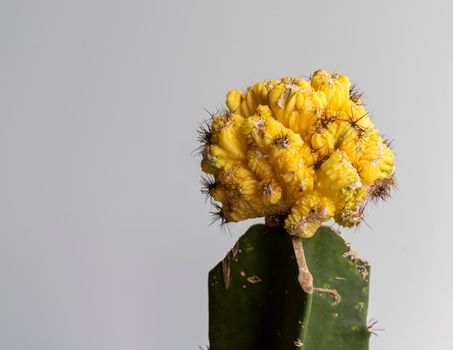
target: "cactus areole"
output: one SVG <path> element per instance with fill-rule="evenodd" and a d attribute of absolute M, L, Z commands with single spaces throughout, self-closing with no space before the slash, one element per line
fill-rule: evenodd
<path fill-rule="evenodd" d="M 335 221 L 339 226 L 352 227 L 361 223 L 367 203 L 388 197 L 395 182 L 394 156 L 390 147 L 390 142 L 379 134 L 361 100 L 362 94 L 344 75 L 318 70 L 308 80 L 294 77 L 259 82 L 243 91 L 231 90 L 226 96 L 227 109 L 213 115 L 200 125 L 198 136 L 201 143 L 198 150 L 202 157 L 201 166 L 206 175 L 202 179 L 202 192 L 209 197 L 214 208 L 214 218 L 226 223 L 261 217 L 265 218 L 266 225 L 247 232 L 237 243 L 246 242 L 248 255 L 242 252 L 240 276 L 233 276 L 231 267 L 238 252 L 233 249 L 219 266 L 210 272 L 210 335 L 211 349 L 290 349 L 294 348 L 315 349 L 367 349 L 369 331 L 363 332 L 366 327 L 369 265 L 358 262 L 356 253 L 350 254 L 345 243 L 338 243 L 339 236 L 325 233 L 320 226 L 327 221 Z M 329 296 L 333 301 L 327 306 L 315 301 L 314 293 Z M 276 250 L 272 264 L 263 262 L 269 252 L 268 243 Z M 330 325 L 320 332 L 313 323 L 318 319 Z M 353 335 L 366 334 L 366 341 L 353 340 Z M 321 239 L 311 238 L 317 231 L 326 236 Z M 280 233 L 279 238 L 270 238 L 266 232 Z M 262 310 L 273 310 L 272 322 L 265 321 L 271 315 Z M 267 280 L 254 273 L 250 269 L 258 270 Z M 288 296 L 277 299 L 268 294 Z M 347 312 L 349 307 L 362 313 Z M 279 275 L 275 270 L 276 266 L 282 267 Z M 293 283 L 293 276 L 297 284 L 297 293 Z M 348 265 L 342 261 L 353 258 Z M 297 272 L 294 276 L 290 273 L 295 267 Z M 220 268 L 223 276 L 221 280 L 218 274 Z M 259 342 L 270 337 L 265 344 Z M 245 278 L 243 282 L 231 282 Z M 324 258 L 323 264 L 317 255 Z M 218 290 L 220 282 L 223 290 Z"/>

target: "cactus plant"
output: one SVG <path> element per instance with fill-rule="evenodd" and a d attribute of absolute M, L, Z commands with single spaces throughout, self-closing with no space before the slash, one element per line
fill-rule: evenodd
<path fill-rule="evenodd" d="M 353 251 L 335 231 L 320 225 L 331 220 L 344 227 L 360 225 L 368 202 L 387 198 L 395 184 L 394 159 L 389 142 L 380 136 L 361 101 L 361 95 L 346 76 L 320 70 L 313 73 L 309 81 L 299 78 L 288 78 L 259 82 L 245 91 L 233 90 L 227 94 L 226 102 L 228 109 L 217 114 L 203 124 L 199 131 L 202 170 L 208 174 L 202 181 L 202 192 L 213 200 L 215 218 L 227 223 L 258 217 L 266 217 L 266 224 L 252 227 L 217 266 L 209 274 L 210 341 L 212 350 L 241 349 L 368 349 L 369 330 L 366 321 L 368 294 L 369 265 Z"/>

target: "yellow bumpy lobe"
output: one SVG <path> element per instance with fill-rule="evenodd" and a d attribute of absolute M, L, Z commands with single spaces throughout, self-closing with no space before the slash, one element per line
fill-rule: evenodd
<path fill-rule="evenodd" d="M 207 143 L 203 148 L 202 170 L 213 177 L 213 185 L 208 192 L 219 205 L 220 215 L 227 223 L 257 217 L 276 215 L 285 215 L 285 227 L 290 234 L 308 238 L 313 235 L 322 223 L 332 219 L 342 226 L 350 227 L 360 223 L 366 203 L 375 193 L 387 193 L 388 189 L 379 187 L 394 183 L 394 155 L 377 131 L 359 97 L 352 91 L 348 77 L 318 69 L 309 80 L 288 77 L 277 80 L 262 81 L 250 87 L 244 92 L 232 89 L 226 96 L 228 111 L 212 118 Z"/>

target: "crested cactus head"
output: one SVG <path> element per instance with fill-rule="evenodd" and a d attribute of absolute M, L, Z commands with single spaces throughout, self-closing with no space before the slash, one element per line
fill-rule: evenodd
<path fill-rule="evenodd" d="M 202 170 L 209 175 L 204 180 L 203 192 L 211 197 L 218 211 L 218 217 L 227 222 L 235 222 L 251 218 L 279 215 L 285 217 L 284 227 L 290 234 L 310 238 L 323 222 L 333 219 L 340 225 L 348 227 L 355 226 L 361 222 L 366 204 L 370 200 L 385 199 L 394 183 L 394 156 L 387 141 L 382 138 L 361 101 L 361 95 L 346 76 L 318 69 L 308 81 L 301 78 L 287 78 L 260 82 L 250 87 L 244 92 L 233 90 L 226 95 L 227 110 L 212 117 L 200 130 L 199 135 Z"/>

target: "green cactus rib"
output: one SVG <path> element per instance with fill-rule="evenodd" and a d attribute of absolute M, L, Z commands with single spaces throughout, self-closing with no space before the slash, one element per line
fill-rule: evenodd
<path fill-rule="evenodd" d="M 342 238 L 329 228 L 322 226 L 312 238 L 303 240 L 306 261 L 314 279 L 314 293 L 308 294 L 304 293 L 297 279 L 298 269 L 291 238 L 283 228 L 255 224 L 238 241 L 222 262 L 215 266 L 209 273 L 209 328 L 210 350 L 282 350 L 293 349 L 316 350 L 367 350 L 370 332 L 367 326 L 367 318 L 369 271 L 369 265 L 352 251 Z"/>

